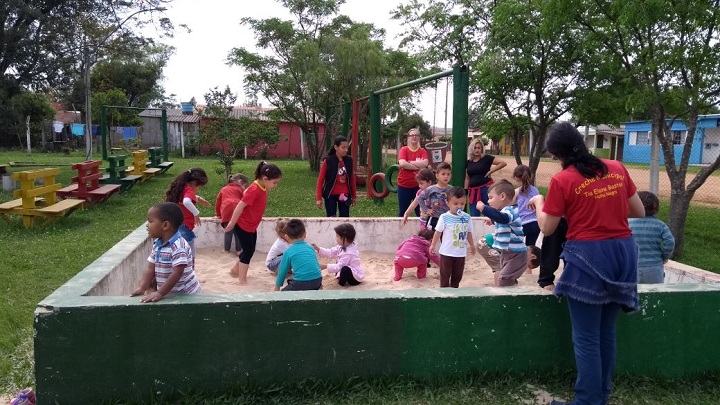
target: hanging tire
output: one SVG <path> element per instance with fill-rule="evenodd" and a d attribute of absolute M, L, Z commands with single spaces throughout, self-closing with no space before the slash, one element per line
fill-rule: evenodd
<path fill-rule="evenodd" d="M 369 183 L 370 194 L 375 198 L 386 198 L 389 194 L 389 190 L 385 182 L 385 174 L 381 172 L 376 173 L 370 178 Z"/>
<path fill-rule="evenodd" d="M 399 171 L 399 167 L 397 164 L 390 166 L 385 173 L 385 183 L 389 191 L 390 192 L 397 193 L 397 185 L 392 183 L 392 176 L 396 174 L 396 178 Z"/>

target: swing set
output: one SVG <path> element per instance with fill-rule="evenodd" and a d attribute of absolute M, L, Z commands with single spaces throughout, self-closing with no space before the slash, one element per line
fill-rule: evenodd
<path fill-rule="evenodd" d="M 383 89 L 372 91 L 369 96 L 357 99 L 343 105 L 343 112 L 342 135 L 351 140 L 351 155 L 357 171 L 359 152 L 358 148 L 360 119 L 363 103 L 368 102 L 370 133 L 370 154 L 368 158 L 369 169 L 367 176 L 367 196 L 379 201 L 386 197 L 390 192 L 397 192 L 396 186 L 392 184 L 392 176 L 398 172 L 398 165 L 392 165 L 385 173 L 381 171 L 382 164 L 381 153 L 381 95 L 408 88 L 412 88 L 435 80 L 437 92 L 437 80 L 451 76 L 453 80 L 453 93 L 452 155 L 452 162 L 464 162 L 466 158 L 468 123 L 469 85 L 469 68 L 465 65 L 456 65 L 451 69 Z M 462 187 L 465 175 L 465 167 L 461 164 L 452 165 L 451 185 Z M 331 138 L 327 137 L 325 141 L 329 144 Z"/>

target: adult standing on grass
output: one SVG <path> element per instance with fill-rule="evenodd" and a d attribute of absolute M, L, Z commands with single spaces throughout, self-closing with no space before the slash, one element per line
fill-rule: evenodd
<path fill-rule="evenodd" d="M 323 161 L 320 169 L 316 187 L 316 204 L 318 209 L 322 208 L 324 202 L 327 217 L 335 217 L 339 210 L 339 217 L 349 217 L 350 207 L 355 205 L 356 199 L 356 180 L 353 169 L 353 163 L 352 158 L 348 156 L 348 142 L 346 138 L 342 136 L 337 136 L 332 147 Z"/>
<path fill-rule="evenodd" d="M 546 144 L 548 152 L 560 161 L 562 170 L 551 179 L 546 201 L 541 194 L 530 199 L 529 206 L 535 207 L 542 234 L 552 234 L 563 216 L 568 220 L 567 238 L 562 255 L 566 265 L 554 291 L 554 295 L 567 297 L 572 327 L 572 336 L 577 372 L 574 404 L 607 405 L 611 389 L 611 379 L 615 365 L 616 319 L 620 309 L 629 312 L 639 309 L 637 286 L 637 259 L 638 249 L 628 224 L 628 217 L 639 218 L 644 217 L 644 208 L 626 168 L 620 162 L 596 158 L 590 153 L 577 129 L 571 123 L 558 123 L 550 129 Z M 554 400 L 551 404 L 565 404 Z"/>
<path fill-rule="evenodd" d="M 484 145 L 479 138 L 475 138 L 470 142 L 467 152 L 466 173 L 464 184 L 464 188 L 468 191 L 469 206 L 471 216 L 476 217 L 480 216 L 480 212 L 476 209 L 476 203 L 481 200 L 484 205 L 488 205 L 488 189 L 493 183 L 491 175 L 504 167 L 508 164 L 492 155 L 484 153 Z"/>
<path fill-rule="evenodd" d="M 419 170 L 427 168 L 429 163 L 428 154 L 426 150 L 420 146 L 420 133 L 419 128 L 411 128 L 407 134 L 407 145 L 402 147 L 398 153 L 398 162 L 399 170 L 397 178 L 397 191 L 399 208 L 398 213 L 398 217 L 403 217 L 407 209 L 415 198 L 419 187 L 416 177 Z M 415 216 L 420 216 L 419 206 L 415 208 Z"/>

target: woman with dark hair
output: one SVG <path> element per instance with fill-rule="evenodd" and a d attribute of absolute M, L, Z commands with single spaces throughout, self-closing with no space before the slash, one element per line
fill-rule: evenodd
<path fill-rule="evenodd" d="M 572 336 L 577 372 L 574 404 L 607 405 L 611 389 L 611 379 L 615 363 L 615 324 L 619 311 L 632 312 L 639 309 L 637 286 L 637 246 L 628 225 L 628 217 L 638 218 L 644 216 L 644 208 L 637 194 L 635 185 L 624 166 L 616 161 L 597 158 L 589 152 L 580 133 L 571 123 L 558 123 L 550 129 L 546 144 L 548 152 L 561 162 L 562 170 L 552 178 L 546 199 L 539 195 L 532 198 L 528 206 L 535 207 L 540 228 L 544 235 L 552 235 L 563 216 L 568 220 L 567 238 L 562 255 L 565 262 L 564 270 L 554 289 L 554 295 L 567 297 L 572 327 Z M 564 404 L 554 400 L 553 404 Z"/>
<path fill-rule="evenodd" d="M 322 208 L 324 199 L 326 214 L 327 217 L 335 217 L 339 210 L 339 217 L 349 217 L 350 207 L 355 205 L 356 197 L 356 180 L 353 169 L 353 163 L 352 158 L 348 156 L 348 142 L 346 138 L 342 136 L 335 137 L 333 146 L 329 151 L 320 168 L 316 189 L 316 204 L 318 209 Z"/>

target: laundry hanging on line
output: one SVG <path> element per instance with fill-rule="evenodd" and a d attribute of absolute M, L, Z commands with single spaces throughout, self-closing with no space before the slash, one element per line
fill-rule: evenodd
<path fill-rule="evenodd" d="M 58 133 L 62 132 L 64 127 L 64 123 L 60 121 L 54 121 L 53 124 L 53 128 L 54 132 Z"/>
<path fill-rule="evenodd" d="M 71 127 L 71 131 L 73 135 L 78 136 L 83 136 L 85 133 L 85 124 L 81 124 L 73 123 Z"/>
<path fill-rule="evenodd" d="M 137 127 L 123 127 L 123 139 L 136 139 L 136 133 Z"/>

